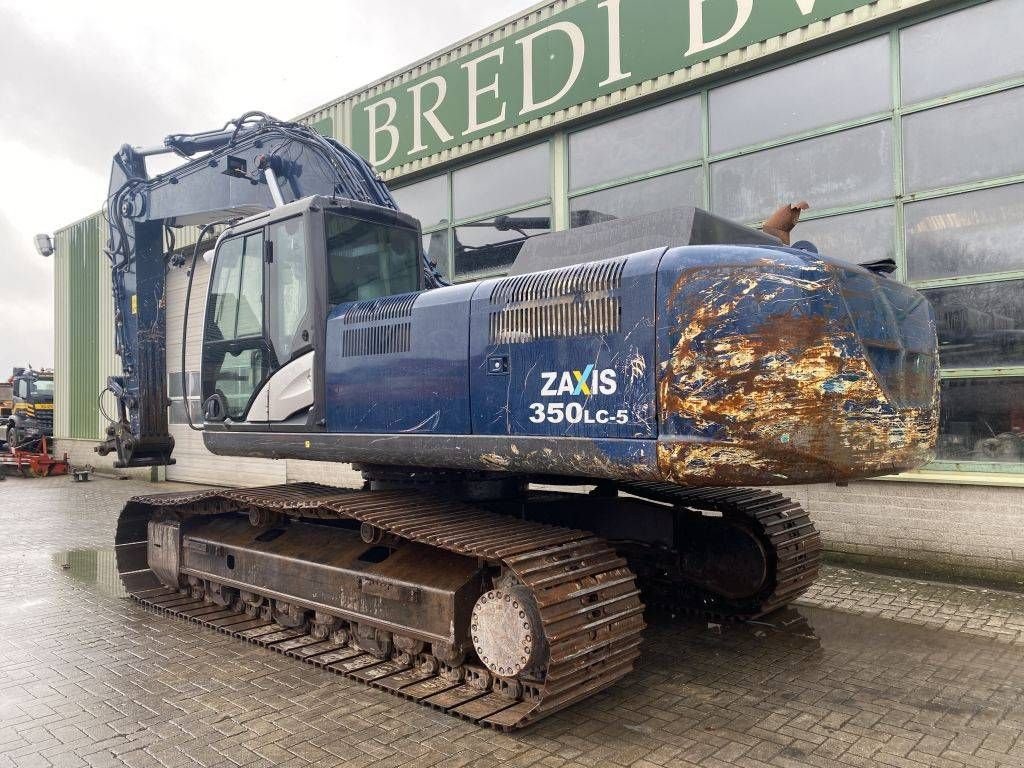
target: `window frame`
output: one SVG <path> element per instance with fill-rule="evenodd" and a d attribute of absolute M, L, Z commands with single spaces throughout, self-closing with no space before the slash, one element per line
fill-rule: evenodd
<path fill-rule="evenodd" d="M 560 149 L 554 138 L 550 137 L 543 140 L 526 142 L 475 159 L 469 164 L 449 167 L 440 173 L 421 175 L 408 179 L 408 185 L 396 186 L 396 190 L 442 175 L 446 176 L 447 204 L 447 220 L 421 230 L 424 238 L 439 232 L 446 232 L 446 264 L 437 264 L 443 276 L 452 283 L 469 282 L 487 278 L 479 277 L 461 281 L 459 276 L 454 274 L 454 253 L 455 231 L 458 227 L 481 222 L 503 215 L 511 215 L 534 208 L 546 205 L 551 207 L 552 232 L 557 229 L 556 198 L 553 188 L 553 171 L 561 162 Z M 454 173 L 515 152 L 544 144 L 548 144 L 549 168 L 548 192 L 545 196 L 516 204 L 510 207 L 487 211 L 458 219 L 454 217 Z"/>

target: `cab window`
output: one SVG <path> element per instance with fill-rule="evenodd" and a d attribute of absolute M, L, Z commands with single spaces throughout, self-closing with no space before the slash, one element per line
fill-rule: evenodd
<path fill-rule="evenodd" d="M 295 351 L 305 345 L 309 335 L 304 340 L 301 335 L 303 331 L 307 331 L 308 293 L 307 277 L 308 271 L 305 243 L 305 229 L 302 218 L 297 217 L 269 226 L 269 239 L 272 245 L 273 260 L 268 271 L 268 300 L 267 305 L 268 337 L 278 365 L 283 365 L 289 361 Z"/>
<path fill-rule="evenodd" d="M 419 240 L 415 232 L 351 217 L 328 213 L 325 220 L 327 261 L 328 265 L 328 301 L 333 305 L 345 302 L 377 298 L 383 296 L 413 292 L 419 289 L 420 261 L 421 257 Z"/>
<path fill-rule="evenodd" d="M 242 237 L 234 238 L 224 242 L 219 250 L 210 295 L 211 306 L 208 320 L 216 329 L 217 340 L 233 340 L 262 334 L 263 276 L 262 271 L 263 235 L 261 231 Z"/>

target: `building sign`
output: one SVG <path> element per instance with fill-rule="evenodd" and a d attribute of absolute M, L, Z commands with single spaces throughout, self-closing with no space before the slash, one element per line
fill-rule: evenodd
<path fill-rule="evenodd" d="M 419 77 L 354 105 L 351 144 L 381 171 L 629 86 L 867 4 L 872 0 L 587 0 L 496 43 L 482 48 Z"/>

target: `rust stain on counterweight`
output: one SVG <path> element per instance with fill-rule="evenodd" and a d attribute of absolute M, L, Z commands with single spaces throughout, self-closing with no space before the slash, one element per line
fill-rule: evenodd
<path fill-rule="evenodd" d="M 921 383 L 933 395 L 927 407 L 898 407 L 882 386 L 847 315 L 837 280 L 826 271 L 810 280 L 767 261 L 768 271 L 755 274 L 750 265 L 723 267 L 708 289 L 686 291 L 691 274 L 682 273 L 667 303 L 678 319 L 671 357 L 663 363 L 657 382 L 663 420 L 674 418 L 690 426 L 694 434 L 715 433 L 711 438 L 659 443 L 658 461 L 661 471 L 674 482 L 722 485 L 810 482 L 882 475 L 921 465 L 931 459 L 937 430 L 936 379 Z M 748 328 L 736 327 L 737 315 L 764 317 Z"/>

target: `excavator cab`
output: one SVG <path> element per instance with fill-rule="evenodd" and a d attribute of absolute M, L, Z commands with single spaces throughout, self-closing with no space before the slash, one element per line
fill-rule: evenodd
<path fill-rule="evenodd" d="M 217 242 L 210 278 L 203 337 L 202 372 L 203 415 L 208 428 L 265 431 L 272 426 L 313 429 L 322 421 L 322 363 L 326 320 L 332 306 L 423 289 L 421 238 L 418 221 L 406 215 L 364 203 L 312 196 L 248 218 L 225 231 Z"/>

